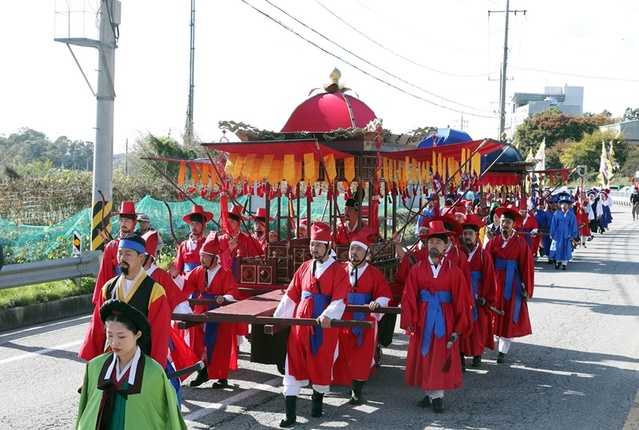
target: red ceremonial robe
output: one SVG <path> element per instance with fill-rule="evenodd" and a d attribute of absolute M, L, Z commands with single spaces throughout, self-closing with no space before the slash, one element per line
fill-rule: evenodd
<path fill-rule="evenodd" d="M 413 332 L 410 337 L 406 362 L 405 381 L 406 386 L 417 386 L 425 390 L 447 390 L 462 387 L 462 379 L 459 342 L 454 342 L 451 349 L 445 348 L 453 331 L 462 334 L 468 333 L 471 323 L 471 313 L 472 305 L 465 274 L 449 260 L 441 262 L 439 274 L 435 277 L 429 260 L 424 260 L 413 267 L 406 282 L 401 304 L 402 312 L 400 328 L 413 327 Z M 430 311 L 435 313 L 430 318 L 442 318 L 445 323 L 445 330 L 439 338 L 435 330 L 425 338 L 426 321 Z M 432 306 L 430 302 L 420 300 L 421 295 L 438 296 L 441 301 L 439 306 Z M 428 353 L 424 356 L 422 352 L 423 343 L 425 339 L 430 342 Z M 444 373 L 444 365 L 450 369 Z M 451 360 L 449 367 L 446 360 Z"/>
<path fill-rule="evenodd" d="M 238 243 L 237 247 L 233 250 L 233 256 L 229 248 L 229 242 L 232 237 L 228 234 L 223 234 L 219 239 L 220 252 L 219 257 L 221 266 L 235 275 L 235 271 L 233 269 L 233 262 L 237 256 L 244 257 L 265 256 L 261 251 L 260 245 L 254 242 L 252 238 L 245 232 L 239 232 L 235 238 Z"/>
<path fill-rule="evenodd" d="M 217 324 L 217 332 L 213 345 L 207 345 L 206 364 L 207 362 L 208 375 L 210 379 L 228 379 L 229 370 L 237 370 L 236 335 L 233 323 L 206 323 L 198 326 L 195 332 L 195 338 L 192 343 L 193 350 L 198 357 L 202 357 L 204 351 L 206 339 L 206 330 L 214 330 L 213 324 Z M 207 287 L 207 270 L 200 266 L 185 275 L 184 280 L 184 291 L 186 295 L 197 291 L 197 298 L 216 299 L 212 296 L 229 295 L 237 300 L 239 296 L 239 291 L 231 273 L 220 266 Z M 196 305 L 192 308 L 195 314 L 202 314 L 208 311 L 210 307 L 203 305 Z"/>
<path fill-rule="evenodd" d="M 119 238 L 116 238 L 105 245 L 103 253 L 92 299 L 92 303 L 96 304 L 99 302 L 102 291 L 102 286 L 108 281 L 116 276 L 115 267 L 119 266 L 117 258 L 118 254 Z"/>
<path fill-rule="evenodd" d="M 471 333 L 462 339 L 462 351 L 469 356 L 475 356 L 482 355 L 485 348 L 494 349 L 493 324 L 493 314 L 488 308 L 495 305 L 496 288 L 495 283 L 493 262 L 491 256 L 478 241 L 477 248 L 469 262 L 469 267 L 471 274 L 471 286 L 473 290 L 473 295 L 474 307 L 472 315 L 472 329 Z M 480 305 L 478 301 L 474 299 L 475 295 L 483 298 L 487 301 L 485 306 Z M 467 257 L 471 253 L 465 247 L 461 249 Z M 473 286 L 476 278 L 477 287 Z"/>
<path fill-rule="evenodd" d="M 505 241 L 502 233 L 489 240 L 486 248 L 493 260 L 495 267 L 496 291 L 496 307 L 505 312 L 504 316 L 495 315 L 494 333 L 498 336 L 509 338 L 526 336 L 532 333 L 527 304 L 521 295 L 524 287 L 530 299 L 532 298 L 534 289 L 534 261 L 529 248 L 525 240 L 513 232 L 503 248 Z M 507 277 L 513 280 L 506 285 Z"/>
<path fill-rule="evenodd" d="M 351 328 L 341 328 L 339 336 L 339 355 L 334 365 L 333 374 L 333 384 L 351 385 L 352 380 L 366 381 L 371 373 L 375 374 L 375 363 L 374 356 L 377 344 L 378 320 L 369 313 L 362 313 L 361 317 L 355 315 L 351 312 L 344 312 L 342 319 L 347 320 L 359 319 L 372 322 L 373 326 L 371 329 L 361 329 L 361 340 L 358 347 L 359 331 Z M 351 286 L 348 293 L 371 294 L 371 298 L 362 303 L 353 303 L 349 295 L 349 304 L 367 304 L 383 297 L 390 300 L 392 296 L 388 283 L 382 272 L 374 266 L 368 264 L 363 272 L 358 277 L 356 286 Z M 351 266 L 347 263 L 342 265 L 348 275 Z"/>
<path fill-rule="evenodd" d="M 204 235 L 198 239 L 196 243 L 196 247 L 192 250 L 190 250 L 190 238 L 184 241 L 178 246 L 175 264 L 180 274 L 185 274 L 201 264 L 199 254 L 206 238 Z"/>
<path fill-rule="evenodd" d="M 182 291 L 175 283 L 171 275 L 163 269 L 153 265 L 154 269 L 149 275 L 159 284 L 164 288 L 169 304 L 171 311 L 173 311 L 177 305 L 187 300 L 187 296 Z"/>
<path fill-rule="evenodd" d="M 536 218 L 528 211 L 527 217 L 520 226 L 516 229 L 518 232 L 529 233 L 534 229 L 538 229 L 538 222 Z M 534 237 L 528 234 L 522 236 L 525 240 L 534 255 L 536 251 L 537 253 L 539 241 L 534 240 L 537 236 Z M 537 248 L 534 246 L 537 245 Z"/>
<path fill-rule="evenodd" d="M 171 310 L 164 289 L 159 283 L 154 283 L 147 309 L 137 309 L 146 315 L 151 325 L 151 351 L 149 355 L 164 368 L 167 362 L 168 348 L 170 333 Z M 99 300 L 94 309 L 93 315 L 78 356 L 88 361 L 104 353 L 106 344 L 106 332 L 99 313 L 100 308 L 107 299 L 115 298 L 128 303 L 134 298 L 143 279 L 148 276 L 141 267 L 142 274 L 135 282 L 128 296 L 124 296 L 124 290 L 120 284 L 123 278 L 119 276 L 117 283 L 117 288 L 113 290 L 115 297 L 107 297 L 107 291 L 111 281 L 106 282 L 101 290 Z"/>
<path fill-rule="evenodd" d="M 332 370 L 339 334 L 339 328 L 322 329 L 323 335 L 322 343 L 315 354 L 312 353 L 311 344 L 311 336 L 315 331 L 315 327 L 309 326 L 292 326 L 287 345 L 288 369 L 291 376 L 298 380 L 311 380 L 313 384 L 322 385 L 330 385 L 332 378 Z M 321 294 L 331 297 L 323 306 L 324 310 L 332 301 L 343 300 L 346 304 L 350 284 L 347 273 L 339 263 L 334 262 L 317 279 L 312 276 L 313 260 L 308 260 L 301 265 L 295 273 L 286 292 L 287 296 L 297 304 L 294 313 L 294 318 L 313 318 L 314 298 L 302 299 L 302 293 L 318 294 L 321 288 Z"/>

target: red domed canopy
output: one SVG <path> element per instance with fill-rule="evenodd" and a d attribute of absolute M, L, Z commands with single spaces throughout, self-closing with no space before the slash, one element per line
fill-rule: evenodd
<path fill-rule="evenodd" d="M 338 80 L 341 75 L 336 68 L 331 76 L 332 83 L 325 86 L 327 92 L 315 95 L 306 100 L 295 109 L 280 132 L 297 132 L 324 133 L 339 129 L 364 128 L 372 121 L 376 119 L 375 113 L 364 103 L 355 97 L 344 94 L 348 89 L 339 84 Z"/>

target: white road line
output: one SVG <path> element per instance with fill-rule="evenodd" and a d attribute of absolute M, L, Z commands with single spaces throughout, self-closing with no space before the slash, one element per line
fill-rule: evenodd
<path fill-rule="evenodd" d="M 218 403 L 212 403 L 188 415 L 184 416 L 185 421 L 194 421 L 196 420 L 235 403 L 253 395 L 260 391 L 266 390 L 282 383 L 282 378 L 281 376 L 258 385 Z"/>
<path fill-rule="evenodd" d="M 0 365 L 6 364 L 11 362 L 33 358 L 34 356 L 41 355 L 45 355 L 51 352 L 62 350 L 75 347 L 82 344 L 83 341 L 77 341 L 69 343 L 60 345 L 50 348 L 43 349 L 33 352 L 31 352 L 6 359 L 0 360 Z"/>

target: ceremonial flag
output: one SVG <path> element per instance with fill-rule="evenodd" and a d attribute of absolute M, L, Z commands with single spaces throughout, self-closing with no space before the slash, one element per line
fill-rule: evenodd
<path fill-rule="evenodd" d="M 598 178 L 600 181 L 603 187 L 607 187 L 609 182 L 609 175 L 610 173 L 608 167 L 608 163 L 606 151 L 605 147 L 605 143 L 602 139 L 602 148 L 600 160 L 600 166 Z"/>
<path fill-rule="evenodd" d="M 545 170 L 545 151 L 546 147 L 545 138 L 544 138 L 537 151 L 534 158 L 538 161 L 535 167 L 535 171 L 541 171 Z"/>

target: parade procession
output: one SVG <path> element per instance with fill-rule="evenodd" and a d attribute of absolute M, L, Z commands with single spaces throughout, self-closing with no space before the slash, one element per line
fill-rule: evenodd
<path fill-rule="evenodd" d="M 280 428 L 306 422 L 322 426 L 326 396 L 341 385 L 349 390 L 344 400 L 354 408 L 376 400 L 367 391 L 385 369 L 385 353 L 398 339 L 408 343 L 403 361 L 403 382 L 388 388 L 415 406 L 414 414 L 455 412 L 444 400 L 448 392 L 462 388 L 468 369 L 481 370 L 489 362 L 506 366 L 519 359 L 517 339 L 533 334 L 529 302 L 535 298 L 535 264 L 548 264 L 567 272 L 574 253 L 610 228 L 612 202 L 606 189 L 556 191 L 577 169 L 537 170 L 538 160 L 523 160 L 517 149 L 498 140 L 439 141 L 434 133 L 417 140 L 406 136 L 384 137 L 381 120 L 363 102 L 342 90 L 337 68 L 324 88 L 297 107 L 276 139 L 261 139 L 256 133 L 234 130 L 242 141 L 205 143 L 206 158 L 186 160 L 151 157 L 146 159 L 181 199 L 192 202 L 190 213 L 173 214 L 168 203 L 166 216 L 189 225 L 189 238 L 175 238 L 176 255 L 161 268 L 158 261 L 159 232 L 149 228 L 150 216 L 139 212 L 134 201 L 123 201 L 115 214 L 120 232 L 106 244 L 93 297 L 94 311 L 78 356 L 88 362 L 76 428 L 114 428 L 134 428 L 142 402 L 164 402 L 157 417 L 148 417 L 149 422 L 171 422 L 168 428 L 187 428 L 179 410 L 194 395 L 205 400 L 208 390 L 233 391 L 238 385 L 242 350 L 250 355 L 250 362 L 269 366 L 281 376 Z M 139 374 L 161 387 L 152 392 L 140 387 Z M 162 164 L 179 165 L 177 177 L 168 176 Z M 207 210 L 194 196 L 217 203 L 217 210 Z M 422 396 L 410 398 L 401 386 L 418 388 Z"/>

